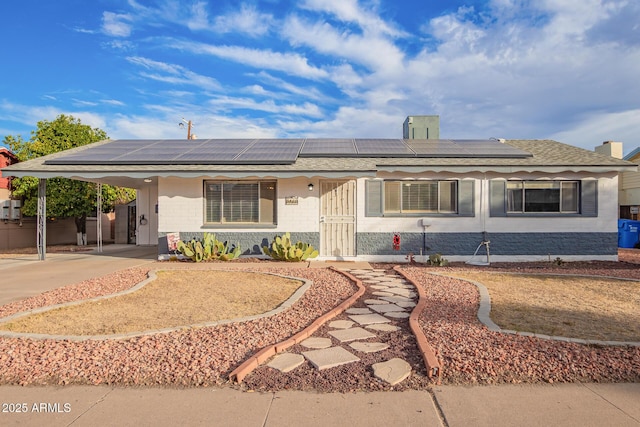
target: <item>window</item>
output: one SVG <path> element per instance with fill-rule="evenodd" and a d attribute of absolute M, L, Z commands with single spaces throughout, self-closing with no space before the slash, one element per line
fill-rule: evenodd
<path fill-rule="evenodd" d="M 205 223 L 252 223 L 275 224 L 276 181 L 206 181 L 205 186 Z"/>
<path fill-rule="evenodd" d="M 512 213 L 536 213 L 540 212 L 545 213 L 549 212 L 554 213 L 578 213 L 579 209 L 579 186 L 577 181 L 508 181 L 506 185 L 507 197 L 507 212 Z"/>
<path fill-rule="evenodd" d="M 454 213 L 457 212 L 457 181 L 384 181 L 384 214 Z"/>

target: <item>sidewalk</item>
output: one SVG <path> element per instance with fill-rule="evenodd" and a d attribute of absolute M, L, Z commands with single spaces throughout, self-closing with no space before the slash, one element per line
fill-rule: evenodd
<path fill-rule="evenodd" d="M 609 426 L 640 426 L 640 384 L 631 384 L 576 384 L 472 387 L 434 386 L 433 394 L 422 391 L 331 394 L 292 391 L 271 393 L 243 392 L 230 388 L 195 388 L 186 389 L 164 388 L 126 388 L 102 386 L 31 387 L 0 386 L 0 425 L 67 426 L 201 425 L 224 426 L 388 426 Z M 36 256 L 0 260 L 0 305 L 48 290 L 155 260 L 156 247 L 111 246 L 102 253 L 47 254 L 47 261 L 39 262 Z"/>
<path fill-rule="evenodd" d="M 640 384 L 579 384 L 574 385 L 463 387 L 434 387 L 435 404 L 431 394 L 419 391 L 342 394 L 286 391 L 273 393 L 251 393 L 230 389 L 115 388 L 103 386 L 31 387 L 0 386 L 0 399 L 4 410 L 20 405 L 26 407 L 26 413 L 0 412 L 0 426 L 105 426 L 194 425 L 246 427 L 313 426 L 422 426 L 617 426 L 640 426 Z M 444 414 L 443 421 L 438 406 Z"/>

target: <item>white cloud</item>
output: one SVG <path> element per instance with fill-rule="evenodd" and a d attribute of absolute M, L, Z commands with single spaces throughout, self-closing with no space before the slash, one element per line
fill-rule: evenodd
<path fill-rule="evenodd" d="M 126 60 L 132 63 L 156 72 L 141 72 L 140 76 L 150 79 L 171 84 L 186 85 L 193 85 L 203 89 L 212 90 L 216 90 L 220 88 L 220 84 L 213 78 L 195 73 L 182 66 L 149 59 L 142 57 L 127 57 Z"/>
<path fill-rule="evenodd" d="M 317 52 L 342 58 L 366 66 L 372 71 L 385 72 L 389 70 L 396 70 L 402 63 L 404 55 L 393 43 L 381 37 L 375 36 L 367 36 L 341 31 L 322 21 L 310 22 L 292 14 L 287 20 L 283 28 L 282 33 L 294 46 L 303 45 L 313 48 Z"/>
<path fill-rule="evenodd" d="M 132 31 L 132 16 L 128 14 L 120 14 L 106 11 L 103 13 L 102 24 L 102 32 L 107 35 L 115 37 L 129 37 Z"/>
<path fill-rule="evenodd" d="M 242 4 L 239 10 L 233 12 L 226 15 L 221 15 L 216 17 L 210 29 L 220 33 L 240 33 L 255 37 L 263 36 L 269 31 L 274 20 L 273 16 L 269 14 L 259 12 L 255 6 L 250 6 L 246 4 Z"/>
<path fill-rule="evenodd" d="M 248 48 L 240 46 L 227 46 L 213 45 L 201 43 L 178 41 L 169 41 L 170 46 L 176 49 L 181 49 L 200 54 L 207 54 L 233 61 L 249 66 L 257 68 L 275 70 L 281 71 L 288 74 L 311 79 L 321 79 L 327 77 L 327 72 L 319 68 L 309 65 L 307 58 L 301 55 L 294 53 L 285 53 L 275 52 L 271 50 L 263 50 Z"/>
<path fill-rule="evenodd" d="M 406 36 L 406 33 L 398 29 L 378 16 L 378 12 L 372 9 L 363 8 L 357 0 L 306 0 L 299 4 L 300 8 L 316 11 L 321 11 L 329 13 L 333 15 L 339 20 L 344 22 L 355 23 L 364 31 L 371 34 L 383 34 L 397 37 Z"/>
<path fill-rule="evenodd" d="M 592 149 L 599 145 L 605 141 L 622 141 L 625 154 L 640 146 L 640 139 L 638 136 L 638 125 L 640 122 L 640 108 L 617 113 L 611 113 L 605 112 L 589 114 L 573 125 L 571 129 L 565 130 L 549 135 L 549 138 L 561 141 L 588 149 Z"/>
<path fill-rule="evenodd" d="M 321 118 L 323 115 L 317 105 L 306 102 L 302 104 L 278 104 L 272 100 L 267 100 L 259 102 L 251 98 L 219 97 L 210 100 L 208 104 L 222 110 L 232 110 L 243 109 L 266 112 L 274 114 L 300 115 L 315 118 Z"/>

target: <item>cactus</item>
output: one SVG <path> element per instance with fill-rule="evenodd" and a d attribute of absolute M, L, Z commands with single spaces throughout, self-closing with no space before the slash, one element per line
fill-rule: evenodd
<path fill-rule="evenodd" d="M 444 267 L 448 265 L 449 261 L 443 257 L 442 256 L 441 254 L 437 253 L 429 256 L 428 264 L 430 265 Z"/>
<path fill-rule="evenodd" d="M 215 238 L 215 234 L 205 232 L 202 240 L 198 240 L 194 238 L 189 241 L 178 241 L 177 248 L 178 252 L 196 262 L 212 260 L 221 260 L 225 261 L 234 259 L 240 256 L 241 252 L 239 245 L 236 245 L 233 250 L 227 243 L 219 241 Z"/>
<path fill-rule="evenodd" d="M 283 236 L 276 236 L 270 246 L 263 246 L 263 253 L 277 260 L 294 262 L 299 261 L 304 261 L 310 258 L 314 258 L 318 256 L 318 251 L 316 250 L 309 244 L 299 241 L 294 244 L 291 241 L 290 233 L 286 232 Z"/>

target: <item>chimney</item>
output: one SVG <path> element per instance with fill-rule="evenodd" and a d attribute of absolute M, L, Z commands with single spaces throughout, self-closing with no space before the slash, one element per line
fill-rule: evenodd
<path fill-rule="evenodd" d="M 601 146 L 597 146 L 595 149 L 595 152 L 613 157 L 619 159 L 623 159 L 623 143 L 614 141 L 604 141 Z"/>

